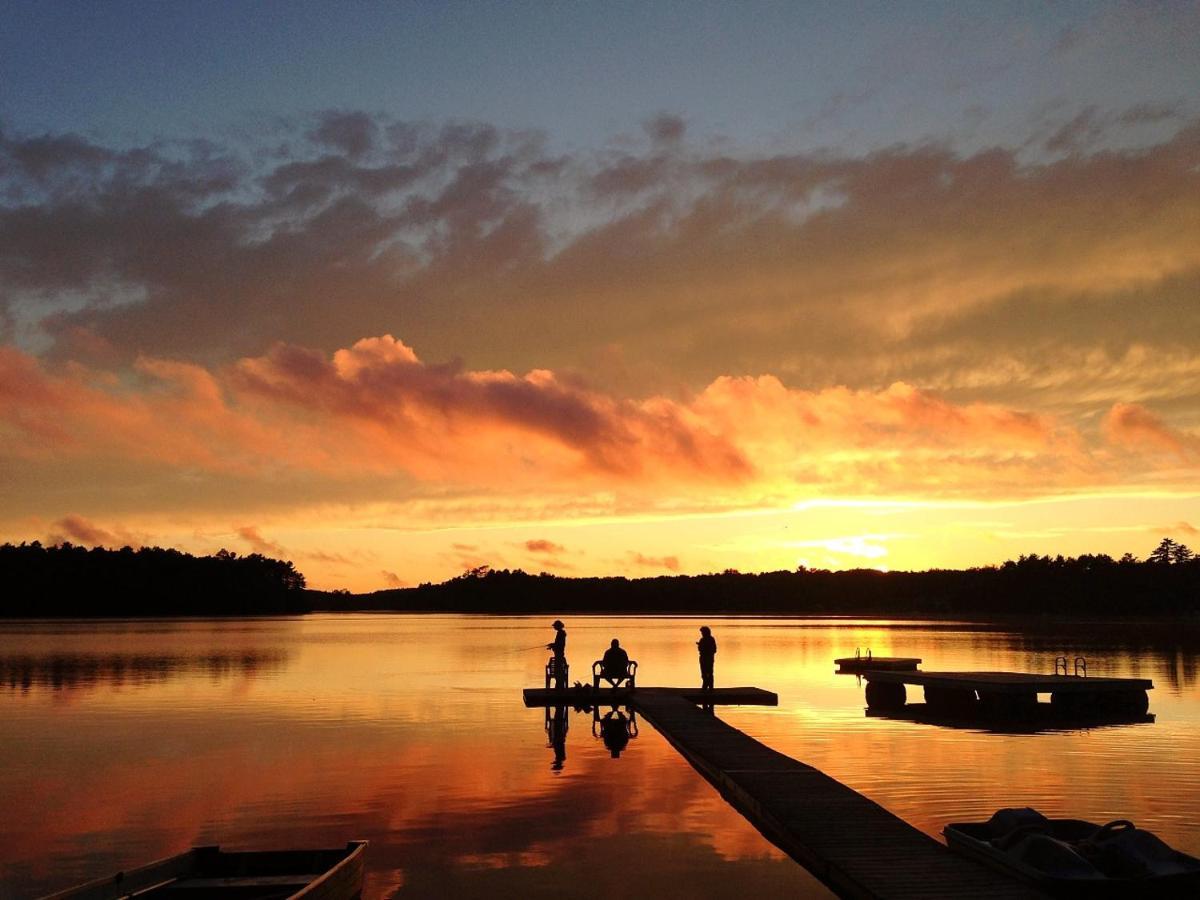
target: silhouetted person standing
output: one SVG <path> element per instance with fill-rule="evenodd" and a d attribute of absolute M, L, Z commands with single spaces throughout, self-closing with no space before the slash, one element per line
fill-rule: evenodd
<path fill-rule="evenodd" d="M 565 648 L 567 636 L 563 622 L 560 620 L 556 620 L 551 624 L 557 633 L 552 643 L 546 645 L 546 648 L 553 651 L 555 674 L 555 689 L 567 689 L 568 669 L 565 654 Z"/>
<path fill-rule="evenodd" d="M 700 627 L 701 638 L 697 643 L 699 654 L 699 662 L 702 679 L 702 689 L 712 690 L 714 686 L 714 665 L 717 645 L 708 626 Z"/>
<path fill-rule="evenodd" d="M 617 682 L 625 678 L 628 673 L 629 657 L 626 651 L 620 647 L 618 639 L 613 638 L 610 647 L 603 655 L 601 663 L 601 675 L 615 687 Z"/>

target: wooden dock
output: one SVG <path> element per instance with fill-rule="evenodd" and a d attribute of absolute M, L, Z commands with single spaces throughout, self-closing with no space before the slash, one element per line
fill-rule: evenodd
<path fill-rule="evenodd" d="M 670 691 L 638 688 L 631 700 L 633 707 L 662 734 L 673 747 L 767 837 L 839 895 L 846 898 L 928 898 L 938 900 L 1045 897 L 1028 886 L 959 856 L 859 793 L 823 773 L 770 748 L 697 707 L 694 702 Z"/>
<path fill-rule="evenodd" d="M 608 688 L 594 689 L 590 684 L 576 688 L 558 689 L 545 689 L 529 688 L 522 690 L 525 707 L 590 706 L 625 705 L 636 699 L 661 695 L 681 697 L 693 703 L 712 705 L 741 705 L 778 706 L 778 694 L 755 687 L 730 687 L 713 689 L 706 691 L 699 688 L 672 687 Z"/>

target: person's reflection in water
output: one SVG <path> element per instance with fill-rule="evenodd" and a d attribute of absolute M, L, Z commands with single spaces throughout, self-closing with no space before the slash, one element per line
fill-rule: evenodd
<path fill-rule="evenodd" d="M 552 718 L 548 709 L 546 727 L 549 745 L 554 750 L 554 760 L 551 767 L 553 771 L 559 771 L 563 769 L 566 757 L 566 738 L 569 726 L 568 707 L 560 706 L 554 709 Z"/>
<path fill-rule="evenodd" d="M 612 758 L 619 758 L 620 754 L 628 745 L 633 727 L 631 718 L 626 716 L 619 708 L 613 708 L 599 720 L 599 732 L 605 748 L 609 750 Z M 598 708 L 595 715 L 599 716 Z"/>

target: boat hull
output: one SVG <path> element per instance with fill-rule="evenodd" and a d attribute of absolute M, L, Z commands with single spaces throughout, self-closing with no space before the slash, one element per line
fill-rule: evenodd
<path fill-rule="evenodd" d="M 226 852 L 215 846 L 199 847 L 136 869 L 74 887 L 45 897 L 40 900 L 120 900 L 135 894 L 139 898 L 238 898 L 242 900 L 350 900 L 361 896 L 366 841 L 351 841 L 344 849 Z"/>
<path fill-rule="evenodd" d="M 1118 897 L 1193 898 L 1200 895 L 1200 861 L 1177 851 L 1171 851 L 1180 865 L 1191 869 L 1171 874 L 1134 877 L 1118 877 L 1099 875 L 1095 877 L 1070 877 L 1047 872 L 1028 864 L 997 846 L 987 823 L 951 823 L 944 828 L 943 834 L 950 849 L 990 867 L 1021 879 L 1054 896 L 1074 898 L 1114 898 Z M 1102 826 L 1082 820 L 1060 819 L 1047 821 L 1049 828 L 1047 836 L 1070 845 L 1085 841 L 1096 833 Z"/>

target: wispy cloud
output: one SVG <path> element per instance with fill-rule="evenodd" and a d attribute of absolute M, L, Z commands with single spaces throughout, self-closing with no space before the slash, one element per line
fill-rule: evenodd
<path fill-rule="evenodd" d="M 677 572 L 681 569 L 680 559 L 676 555 L 657 556 L 649 556 L 637 551 L 630 551 L 627 558 L 635 565 L 639 567 Z"/>
<path fill-rule="evenodd" d="M 1197 356 L 1195 292 L 1200 280 L 1200 124 L 1177 119 L 1169 103 L 1086 110 L 1056 128 L 1065 157 L 1033 163 L 1004 148 L 964 155 L 936 146 L 899 146 L 868 154 L 724 154 L 691 142 L 681 120 L 664 114 L 646 125 L 650 141 L 614 152 L 554 154 L 541 137 L 478 123 L 433 127 L 342 109 L 295 123 L 285 149 L 261 154 L 199 141 L 118 150 L 75 135 L 0 134 L 0 302 L 10 335 L 38 348 L 52 340 L 56 359 L 131 361 L 139 354 L 208 365 L 269 354 L 275 342 L 330 351 L 405 321 L 413 324 L 406 337 L 439 358 L 465 357 L 488 369 L 584 368 L 596 383 L 652 390 L 702 387 L 721 374 L 771 373 L 805 385 L 871 388 L 898 380 L 1027 407 L 1055 401 L 1129 402 L 1129 378 L 1176 399 L 1195 389 L 1195 371 L 1182 381 L 1174 368 Z M 1149 121 L 1175 123 L 1173 137 L 1127 151 L 1091 148 L 1088 133 Z"/>
<path fill-rule="evenodd" d="M 561 545 L 545 539 L 534 539 L 526 541 L 524 545 L 525 549 L 531 553 L 550 554 L 561 554 L 566 549 Z"/>
<path fill-rule="evenodd" d="M 46 544 L 55 545 L 70 542 L 89 547 L 101 546 L 110 548 L 131 547 L 140 547 L 149 542 L 149 536 L 142 534 L 135 534 L 121 527 L 104 528 L 82 516 L 76 515 L 68 515 L 55 522 L 52 531 L 46 538 Z"/>

